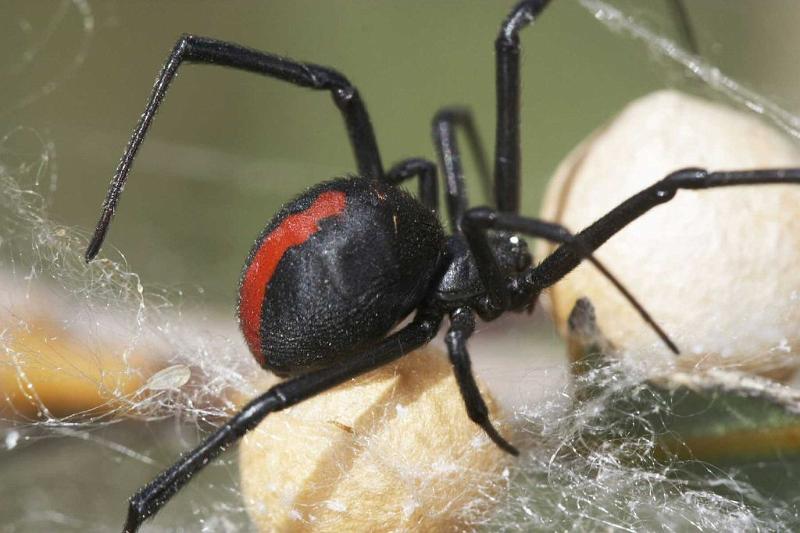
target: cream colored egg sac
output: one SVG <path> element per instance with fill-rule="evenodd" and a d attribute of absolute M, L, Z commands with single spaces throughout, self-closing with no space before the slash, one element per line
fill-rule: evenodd
<path fill-rule="evenodd" d="M 468 531 L 497 503 L 508 481 L 503 472 L 511 462 L 510 456 L 491 442 L 480 427 L 468 418 L 449 361 L 442 353 L 427 347 L 279 413 L 275 413 L 244 437 L 240 449 L 240 467 L 244 499 L 248 512 L 259 531 L 370 532 Z M 503 420 L 500 408 L 484 388 L 483 393 L 493 420 Z M 503 431 L 511 429 L 501 424 Z"/>
<path fill-rule="evenodd" d="M 760 185 L 693 191 L 680 190 L 674 200 L 652 210 L 610 239 L 595 253 L 623 282 L 680 347 L 682 354 L 677 360 L 681 368 L 726 367 L 784 379 L 791 377 L 800 359 L 800 186 Z M 632 102 L 623 112 L 577 147 L 560 165 L 546 193 L 542 218 L 561 222 L 573 231 L 581 230 L 633 194 L 680 168 L 701 167 L 713 171 L 800 166 L 800 150 L 797 145 L 754 115 L 717 103 L 673 91 L 661 91 Z M 657 366 L 676 360 L 646 324 L 603 277 L 586 262 L 550 290 L 550 307 L 561 330 L 577 298 L 585 296 L 595 305 L 599 328 L 625 354 Z M 554 248 L 541 246 L 537 257 L 541 258 Z"/>

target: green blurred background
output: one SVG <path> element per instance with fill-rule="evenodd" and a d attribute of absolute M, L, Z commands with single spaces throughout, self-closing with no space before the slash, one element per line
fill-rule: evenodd
<path fill-rule="evenodd" d="M 31 128 L 55 149 L 58 178 L 50 212 L 61 222 L 91 230 L 108 182 L 164 58 L 180 33 L 191 32 L 239 42 L 253 47 L 338 68 L 359 87 L 371 112 L 386 166 L 404 156 L 434 157 L 429 131 L 431 117 L 440 105 L 461 104 L 473 107 L 486 144 L 491 147 L 494 133 L 493 38 L 512 1 L 442 0 L 365 1 L 361 0 L 107 2 L 4 0 L 0 20 L 0 67 L 5 80 L 0 89 L 0 135 L 19 127 Z M 146 283 L 203 286 L 207 303 L 230 308 L 241 265 L 253 239 L 280 204 L 313 183 L 354 170 L 341 119 L 327 94 L 298 89 L 277 81 L 209 66 L 189 66 L 181 71 L 139 155 L 108 242 L 121 250 Z M 542 187 L 559 161 L 575 144 L 634 97 L 665 86 L 693 88 L 678 68 L 654 57 L 641 42 L 610 32 L 574 0 L 557 0 L 537 25 L 523 33 L 523 173 L 525 213 L 537 213 Z M 686 1 L 704 53 L 723 70 L 790 106 L 797 102 L 789 88 L 796 79 L 797 38 L 793 36 L 800 8 L 793 0 Z M 672 35 L 676 34 L 664 0 L 615 2 Z M 80 8 L 90 7 L 94 21 L 84 63 L 72 68 L 84 35 Z M 35 151 L 28 132 L 3 149 Z M 25 101 L 43 88 L 49 93 L 25 105 Z M 474 202 L 482 202 L 478 187 L 472 187 Z"/>

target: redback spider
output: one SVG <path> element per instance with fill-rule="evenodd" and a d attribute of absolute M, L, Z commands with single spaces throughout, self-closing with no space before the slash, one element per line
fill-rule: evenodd
<path fill-rule="evenodd" d="M 585 261 L 589 260 L 610 279 L 675 354 L 678 348 L 619 282 L 590 254 L 608 239 L 649 210 L 672 199 L 678 190 L 753 184 L 800 183 L 800 169 L 711 172 L 695 168 L 679 170 L 633 196 L 576 235 L 556 224 L 519 215 L 520 147 L 519 139 L 520 63 L 519 31 L 535 20 L 550 0 L 524 0 L 515 6 L 503 23 L 495 43 L 497 114 L 493 188 L 495 207 L 468 208 L 456 135 L 460 129 L 469 142 L 484 182 L 488 182 L 488 164 L 469 110 L 446 107 L 433 118 L 433 137 L 444 174 L 447 214 L 453 233 L 447 236 L 437 216 L 438 199 L 436 165 L 422 158 L 407 159 L 384 171 L 370 119 L 358 91 L 341 73 L 329 68 L 276 56 L 231 43 L 192 35 L 182 35 L 168 57 L 111 182 L 98 225 L 85 255 L 88 262 L 99 252 L 134 158 L 169 85 L 184 62 L 218 65 L 272 77 L 302 87 L 329 92 L 343 116 L 358 168 L 358 176 L 334 179 L 311 188 L 284 206 L 260 234 L 247 257 L 239 285 L 238 321 L 251 352 L 263 367 L 287 378 L 251 402 L 204 441 L 131 497 L 125 531 L 135 531 L 208 463 L 272 412 L 277 412 L 396 359 L 429 342 L 439 331 L 444 315 L 450 319 L 445 342 L 468 415 L 502 450 L 515 455 L 519 452 L 493 427 L 472 373 L 466 342 L 474 330 L 475 315 L 488 322 L 508 311 L 530 311 L 541 293 Z M 561 245 L 536 266 L 521 235 L 546 239 Z M 419 200 L 397 187 L 412 177 L 418 180 Z M 393 334 L 392 329 L 414 312 L 414 318 Z"/>

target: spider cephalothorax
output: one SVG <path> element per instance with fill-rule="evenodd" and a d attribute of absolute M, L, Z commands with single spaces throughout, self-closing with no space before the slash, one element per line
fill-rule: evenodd
<path fill-rule="evenodd" d="M 495 44 L 497 63 L 497 120 L 494 173 L 494 206 L 469 209 L 455 133 L 460 129 L 466 135 L 483 179 L 488 182 L 488 164 L 470 112 L 459 108 L 444 108 L 433 120 L 433 137 L 445 177 L 445 195 L 450 236 L 446 236 L 439 219 L 436 165 L 419 157 L 403 160 L 384 172 L 371 122 L 357 89 L 341 74 L 332 69 L 268 54 L 232 43 L 190 35 L 182 36 L 170 54 L 117 169 L 86 257 L 90 261 L 101 247 L 134 158 L 171 81 L 183 62 L 212 64 L 253 72 L 309 89 L 329 91 L 344 118 L 358 168 L 358 177 L 336 179 L 311 188 L 286 205 L 270 222 L 255 243 L 241 276 L 238 311 L 241 328 L 250 349 L 261 365 L 289 378 L 258 397 L 198 446 L 133 496 L 124 530 L 131 532 L 157 511 L 206 464 L 271 413 L 289 407 L 363 373 L 386 364 L 429 342 L 437 333 L 445 316 L 450 320 L 445 341 L 468 416 L 502 449 L 515 455 L 518 451 L 495 430 L 473 376 L 466 342 L 474 330 L 475 315 L 490 321 L 506 312 L 530 310 L 539 294 L 588 259 L 614 284 L 676 354 L 676 346 L 622 285 L 591 255 L 596 248 L 653 207 L 669 201 L 680 190 L 751 184 L 800 183 L 800 169 L 711 172 L 700 169 L 678 170 L 619 205 L 575 236 L 557 224 L 519 215 L 520 150 L 519 145 L 519 31 L 533 21 L 547 5 L 549 0 L 522 0 L 503 22 Z M 535 266 L 521 235 L 553 241 L 561 246 Z M 397 187 L 407 179 L 418 179 L 418 200 Z M 392 334 L 392 329 L 413 313 L 412 320 Z"/>

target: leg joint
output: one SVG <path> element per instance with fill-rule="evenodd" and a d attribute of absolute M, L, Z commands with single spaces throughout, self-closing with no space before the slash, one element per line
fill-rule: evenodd
<path fill-rule="evenodd" d="M 436 167 L 432 162 L 421 158 L 411 158 L 402 161 L 391 168 L 387 173 L 387 177 L 395 184 L 403 180 L 419 175 L 435 175 Z"/>
<path fill-rule="evenodd" d="M 450 332 L 460 332 L 468 336 L 474 332 L 475 326 L 474 314 L 468 308 L 460 308 L 453 311 L 450 315 L 451 328 Z"/>
<path fill-rule="evenodd" d="M 195 39 L 194 35 L 187 33 L 185 33 L 180 36 L 175 45 L 174 48 L 177 52 L 181 50 L 188 46 L 190 46 Z"/>
<path fill-rule="evenodd" d="M 542 11 L 546 7 L 550 0 L 523 0 L 516 5 L 503 23 L 496 42 L 496 47 L 506 49 L 517 48 L 519 44 L 518 33 L 532 22 Z"/>
<path fill-rule="evenodd" d="M 495 227 L 497 220 L 497 213 L 492 209 L 484 206 L 472 208 L 465 212 L 462 222 L 462 227 L 466 233 L 471 229 L 474 230 L 481 230 L 492 229 Z"/>
<path fill-rule="evenodd" d="M 709 174 L 707 170 L 701 168 L 689 167 L 673 172 L 661 181 L 671 183 L 675 188 L 694 189 L 706 188 L 707 184 L 705 178 L 707 178 Z"/>

